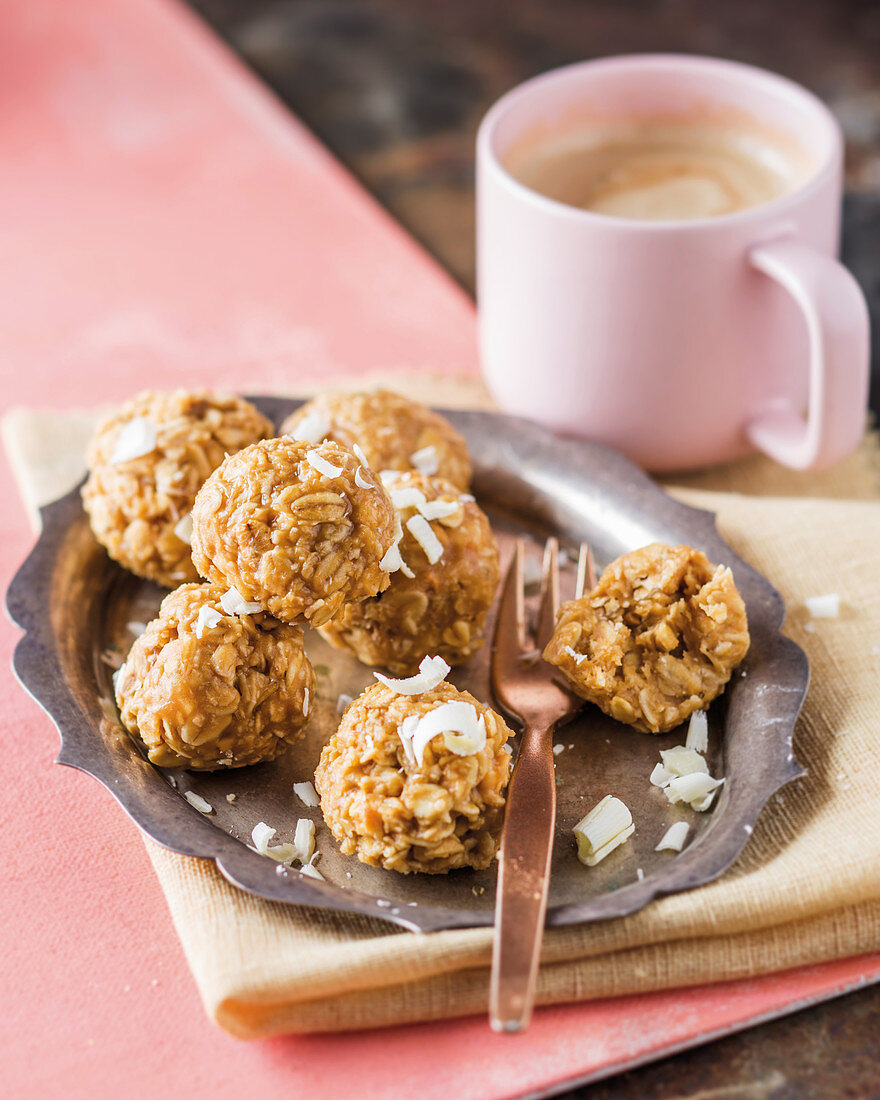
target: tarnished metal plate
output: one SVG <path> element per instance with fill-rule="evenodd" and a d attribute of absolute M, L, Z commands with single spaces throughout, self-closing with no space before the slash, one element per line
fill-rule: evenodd
<path fill-rule="evenodd" d="M 561 926 L 637 911 L 656 896 L 693 888 L 720 875 L 740 852 L 762 807 L 777 789 L 803 773 L 792 753 L 792 730 L 809 682 L 804 652 L 778 632 L 785 612 L 779 593 L 720 538 L 712 514 L 679 504 L 623 457 L 596 444 L 560 439 L 522 420 L 484 412 L 445 411 L 467 440 L 475 466 L 474 492 L 492 521 L 506 559 L 514 535 L 525 535 L 536 560 L 545 535 L 554 534 L 573 552 L 582 539 L 592 544 L 599 568 L 620 554 L 657 540 L 704 549 L 710 560 L 730 565 L 747 606 L 752 645 L 745 664 L 710 711 L 710 772 L 728 778 L 710 813 L 701 814 L 669 805 L 662 791 L 647 782 L 660 750 L 683 741 L 684 729 L 654 738 L 614 722 L 590 705 L 556 736 L 565 749 L 557 756 L 558 816 L 547 923 Z M 187 855 L 214 859 L 225 877 L 247 891 L 273 900 L 365 913 L 420 931 L 491 924 L 495 871 L 403 876 L 368 867 L 340 854 L 317 809 L 307 810 L 292 793 L 293 782 L 312 778 L 321 748 L 338 724 L 337 699 L 342 692 L 354 695 L 373 680 L 371 670 L 328 646 L 315 632 L 307 631 L 307 645 L 318 676 L 318 697 L 305 740 L 276 762 L 224 773 L 174 772 L 154 767 L 119 722 L 111 688 L 112 654 L 123 657 L 134 636 L 128 624 L 149 621 L 164 592 L 114 565 L 94 540 L 75 490 L 42 510 L 42 536 L 10 586 L 6 601 L 13 620 L 25 631 L 13 658 L 19 680 L 54 720 L 63 740 L 58 761 L 88 772 L 105 785 L 142 829 L 162 845 Z M 584 868 L 576 858 L 570 828 L 606 793 L 618 795 L 631 808 L 636 826 L 635 836 L 596 868 Z M 323 882 L 277 871 L 274 863 L 247 848 L 253 825 L 264 820 L 289 841 L 298 817 L 315 819 Z M 465 667 L 449 679 L 490 703 L 487 647 Z M 689 843 L 680 856 L 652 850 L 667 826 L 683 816 L 692 826 Z M 253 402 L 278 425 L 300 402 L 259 396 Z M 185 790 L 195 790 L 215 811 L 203 816 L 182 797 Z M 563 576 L 563 597 L 574 591 L 573 564 Z"/>

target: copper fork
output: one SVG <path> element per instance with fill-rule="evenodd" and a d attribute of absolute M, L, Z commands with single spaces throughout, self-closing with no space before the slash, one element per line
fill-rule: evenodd
<path fill-rule="evenodd" d="M 555 669 L 539 657 L 552 635 L 559 602 L 558 542 L 551 537 L 545 545 L 541 600 L 532 647 L 527 645 L 523 568 L 525 545 L 519 539 L 505 579 L 495 629 L 491 662 L 491 682 L 495 699 L 508 718 L 523 727 L 521 746 L 509 785 L 499 861 L 495 915 L 495 931 L 490 991 L 490 1022 L 493 1030 L 507 1032 L 523 1031 L 531 1017 L 546 912 L 556 812 L 555 768 L 552 747 L 553 732 L 580 711 L 583 701 L 564 687 Z M 590 549 L 583 543 L 579 558 L 576 598 L 596 585 Z"/>

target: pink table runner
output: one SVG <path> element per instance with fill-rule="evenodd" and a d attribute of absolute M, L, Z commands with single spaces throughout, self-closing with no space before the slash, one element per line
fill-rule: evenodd
<path fill-rule="evenodd" d="M 473 309 L 463 294 L 189 14 L 164 0 L 31 0 L 0 7 L 0 204 L 2 403 L 66 406 L 119 399 L 144 386 L 199 385 L 266 391 L 294 389 L 298 378 L 376 370 L 475 371 Z M 528 1036 L 515 1040 L 490 1035 L 482 1019 L 397 1029 L 375 1036 L 289 1038 L 245 1046 L 216 1031 L 205 1021 L 142 844 L 115 804 L 91 779 L 51 766 L 58 739 L 49 722 L 14 684 L 8 667 L 16 632 L 6 624 L 0 642 L 3 687 L 5 876 L 0 901 L 10 991 L 2 1045 L 5 1089 L 14 1097 L 89 1095 L 232 1095 L 288 1096 L 292 1086 L 313 1097 L 359 1095 L 368 1098 L 418 1090 L 420 1097 L 506 1098 L 630 1065 L 880 977 L 880 957 L 854 959 L 748 982 L 540 1011 Z M 5 586 L 32 539 L 6 467 L 0 469 L 0 582 Z"/>

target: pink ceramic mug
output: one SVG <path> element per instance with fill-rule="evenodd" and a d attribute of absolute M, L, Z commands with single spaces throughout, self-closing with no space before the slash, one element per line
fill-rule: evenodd
<path fill-rule="evenodd" d="M 506 94 L 488 113 L 478 135 L 478 306 L 483 370 L 499 407 L 559 430 L 606 442 L 652 470 L 684 469 L 732 459 L 757 448 L 793 468 L 830 465 L 854 449 L 864 429 L 869 371 L 869 327 L 866 303 L 852 276 L 836 261 L 842 188 L 842 137 L 828 108 L 806 90 L 776 75 L 741 64 L 698 57 L 652 55 L 618 57 L 576 64 L 535 78 Z M 650 222 L 601 214 L 562 204 L 520 184 L 504 166 L 511 148 L 598 121 L 606 123 L 696 115 L 701 119 L 744 119 L 793 139 L 810 159 L 810 173 L 794 191 L 759 206 L 704 220 Z"/>

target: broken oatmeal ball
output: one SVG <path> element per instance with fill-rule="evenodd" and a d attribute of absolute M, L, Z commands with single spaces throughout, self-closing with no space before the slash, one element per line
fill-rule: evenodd
<path fill-rule="evenodd" d="M 497 851 L 511 761 L 506 742 L 513 735 L 499 715 L 467 693 L 430 676 L 430 659 L 423 663 L 423 673 L 409 681 L 389 681 L 371 686 L 348 707 L 339 727 L 322 752 L 315 778 L 323 815 L 345 854 L 354 854 L 361 862 L 399 872 L 445 873 L 461 867 L 488 868 Z"/>
<path fill-rule="evenodd" d="M 384 565 L 392 570 L 390 587 L 376 597 L 348 606 L 341 615 L 320 629 L 323 636 L 335 647 L 348 650 L 365 664 L 386 667 L 399 676 L 414 672 L 427 653 L 438 654 L 453 666 L 466 660 L 482 646 L 486 616 L 492 604 L 499 581 L 499 553 L 487 517 L 468 494 L 461 495 L 453 484 L 414 473 L 402 474 L 387 487 L 398 516 L 395 545 L 386 557 Z"/>
<path fill-rule="evenodd" d="M 238 397 L 214 393 L 177 391 L 168 393 L 144 392 L 97 425 L 87 452 L 89 475 L 81 493 L 93 532 L 112 558 L 134 573 L 169 587 L 199 578 L 190 553 L 190 514 L 196 494 L 210 473 L 220 465 L 226 455 L 274 434 L 273 425 L 250 403 Z"/>
<path fill-rule="evenodd" d="M 596 587 L 580 599 L 563 604 L 559 611 L 554 634 L 544 652 L 544 659 L 559 667 L 576 692 L 612 717 L 646 732 L 659 733 L 672 729 L 719 695 L 750 647 L 745 607 L 729 568 L 712 565 L 702 552 L 686 546 L 671 547 L 656 543 L 620 557 L 604 571 Z"/>
<path fill-rule="evenodd" d="M 211 581 L 236 588 L 248 601 L 254 601 L 274 616 L 289 623 L 303 616 L 313 627 L 323 624 L 339 613 L 345 604 L 372 597 L 389 586 L 389 574 L 379 565 L 394 541 L 395 510 L 378 476 L 349 451 L 332 441 L 316 445 L 286 437 L 264 440 L 229 457 L 206 481 L 193 507 L 193 559 L 201 574 Z"/>
<path fill-rule="evenodd" d="M 237 591 L 213 584 L 185 584 L 164 598 L 159 613 L 133 645 L 124 664 L 114 678 L 116 698 L 124 726 L 143 740 L 150 760 L 159 766 L 209 770 L 244 766 L 274 759 L 287 745 L 299 739 L 315 695 L 315 676 L 303 647 L 303 635 L 300 627 L 279 622 L 244 600 Z"/>
<path fill-rule="evenodd" d="M 446 419 L 424 405 L 387 390 L 361 393 L 328 393 L 314 398 L 288 417 L 282 425 L 281 432 L 314 443 L 329 438 L 352 450 L 356 444 L 361 448 L 369 466 L 380 473 L 415 470 L 429 476 L 439 476 L 464 490 L 468 490 L 472 469 L 465 441 Z"/>

